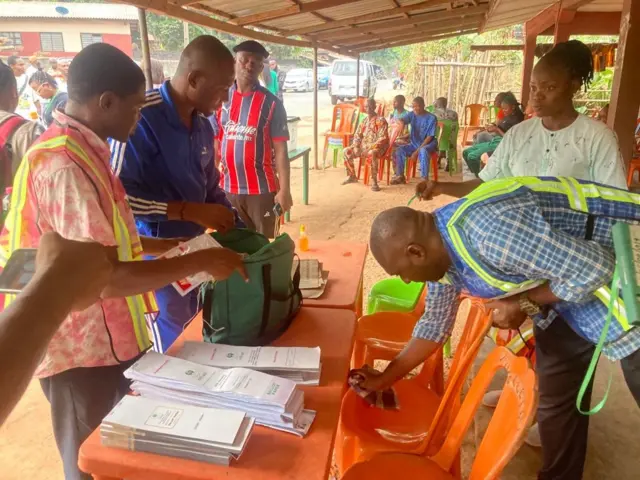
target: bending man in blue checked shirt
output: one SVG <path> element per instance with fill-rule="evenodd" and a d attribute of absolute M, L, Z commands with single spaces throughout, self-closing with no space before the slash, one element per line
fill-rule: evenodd
<path fill-rule="evenodd" d="M 487 304 L 494 309 L 494 325 L 504 328 L 519 328 L 529 315 L 534 320 L 539 388 L 538 420 L 543 452 L 543 467 L 538 479 L 582 479 L 588 428 L 588 417 L 581 415 L 575 407 L 576 397 L 604 325 L 608 301 L 603 295 L 611 281 L 615 264 L 611 228 L 614 221 L 640 224 L 640 196 L 623 190 L 568 178 L 542 177 L 517 177 L 486 182 L 469 195 L 430 214 L 401 206 L 382 212 L 373 222 L 370 239 L 371 252 L 388 274 L 400 276 L 404 281 L 428 281 L 425 313 L 417 324 L 410 342 L 382 374 L 365 373 L 364 388 L 378 390 L 386 389 L 423 362 L 451 333 L 461 293 L 490 299 L 512 294 L 507 298 Z M 620 360 L 626 381 L 636 401 L 640 406 L 640 328 L 630 328 L 622 313 L 611 324 L 603 352 L 610 360 Z M 592 392 L 589 387 L 583 407 L 588 408 Z"/>
<path fill-rule="evenodd" d="M 214 162 L 214 131 L 206 116 L 211 115 L 227 99 L 229 88 L 234 80 L 234 60 L 228 49 L 214 37 L 206 35 L 195 38 L 183 51 L 175 75 L 159 88 L 149 91 L 135 131 L 126 144 L 113 141 L 111 145 L 111 167 L 123 183 L 140 235 L 161 238 L 190 238 L 202 234 L 207 228 L 224 231 L 240 226 L 244 226 L 219 186 L 220 176 Z M 183 298 L 170 285 L 155 292 L 161 313 L 153 326 L 154 348 L 161 352 L 165 351 L 182 331 L 184 326 L 198 311 L 197 289 Z M 163 252 L 145 252 L 153 255 Z"/>

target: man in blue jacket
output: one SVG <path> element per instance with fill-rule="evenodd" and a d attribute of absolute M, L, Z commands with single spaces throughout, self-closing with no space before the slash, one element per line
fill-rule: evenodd
<path fill-rule="evenodd" d="M 149 91 L 135 131 L 126 144 L 111 140 L 111 167 L 124 185 L 129 203 L 136 219 L 138 230 L 141 235 L 160 238 L 190 238 L 200 235 L 208 228 L 224 232 L 237 226 L 244 226 L 219 186 L 220 176 L 214 162 L 214 132 L 206 116 L 211 115 L 227 99 L 229 89 L 234 79 L 234 60 L 228 49 L 213 36 L 204 35 L 193 40 L 182 53 L 175 75 L 159 88 Z M 170 285 L 156 292 L 160 313 L 153 327 L 154 349 L 164 352 L 183 330 L 184 326 L 198 311 L 197 289 L 183 297 Z"/>

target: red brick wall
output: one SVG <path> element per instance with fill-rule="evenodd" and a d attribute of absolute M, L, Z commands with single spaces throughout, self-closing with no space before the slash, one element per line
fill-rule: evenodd
<path fill-rule="evenodd" d="M 103 42 L 114 46 L 118 48 L 131 57 L 133 55 L 132 44 L 132 40 L 130 35 L 120 34 L 103 34 Z"/>

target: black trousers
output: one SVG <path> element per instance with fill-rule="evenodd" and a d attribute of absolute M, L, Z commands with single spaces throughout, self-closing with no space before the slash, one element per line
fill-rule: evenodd
<path fill-rule="evenodd" d="M 71 369 L 40 380 L 43 391 L 50 404 L 54 436 L 63 464 L 65 480 L 91 480 L 92 476 L 81 472 L 78 466 L 78 455 L 80 446 L 99 425 L 103 419 L 129 390 L 129 382 L 122 374 L 135 360 L 131 360 L 122 364 L 113 366 Z"/>
<path fill-rule="evenodd" d="M 536 351 L 536 369 L 539 381 L 539 404 L 537 417 L 542 446 L 543 466 L 538 475 L 538 480 L 578 480 L 582 479 L 587 443 L 589 417 L 579 413 L 575 405 L 577 396 L 595 348 L 593 344 L 576 334 L 562 318 L 556 318 L 546 330 L 535 327 Z M 640 408 L 640 350 L 635 353 L 623 359 L 621 363 L 626 382 Z M 582 409 L 588 409 L 591 402 L 593 380 L 584 397 Z"/>
<path fill-rule="evenodd" d="M 255 231 L 264 235 L 268 238 L 275 238 L 277 234 L 276 216 L 273 210 L 275 203 L 274 198 L 276 193 L 269 193 L 253 195 L 237 194 L 233 194 L 227 193 L 226 195 L 233 207 L 237 210 L 240 217 L 246 225 L 248 229 Z"/>

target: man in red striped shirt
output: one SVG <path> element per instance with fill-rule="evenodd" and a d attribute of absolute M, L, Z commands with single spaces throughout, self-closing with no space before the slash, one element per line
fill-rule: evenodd
<path fill-rule="evenodd" d="M 272 238 L 276 230 L 276 217 L 274 206 L 278 203 L 284 213 L 293 206 L 290 191 L 290 172 L 287 148 L 289 137 L 286 114 L 283 104 L 277 97 L 259 84 L 259 78 L 265 61 L 269 55 L 265 48 L 258 42 L 250 40 L 241 43 L 234 48 L 236 80 L 229 93 L 229 100 L 223 106 L 219 114 L 221 126 L 221 159 L 223 178 L 223 188 L 229 200 L 248 227 Z"/>

